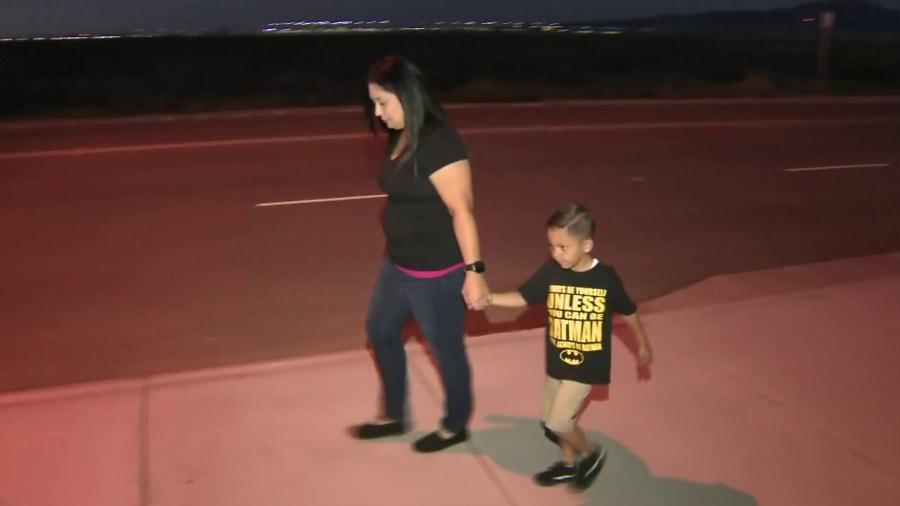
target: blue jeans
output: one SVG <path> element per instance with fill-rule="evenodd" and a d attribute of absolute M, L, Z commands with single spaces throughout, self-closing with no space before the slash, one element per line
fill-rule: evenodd
<path fill-rule="evenodd" d="M 383 389 L 384 417 L 406 421 L 407 385 L 407 371 L 406 356 L 401 333 L 411 317 L 415 318 L 437 363 L 445 394 L 444 415 L 440 425 L 447 430 L 456 433 L 466 428 L 472 409 L 471 376 L 470 367 L 464 344 L 464 303 L 461 293 L 465 273 L 461 269 L 436 278 L 417 278 L 404 273 L 388 260 L 381 267 L 371 300 L 366 323 L 366 331 L 379 369 Z"/>

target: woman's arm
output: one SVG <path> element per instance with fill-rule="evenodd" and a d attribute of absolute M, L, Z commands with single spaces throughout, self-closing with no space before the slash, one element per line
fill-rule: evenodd
<path fill-rule="evenodd" d="M 474 211 L 471 171 L 468 160 L 459 160 L 439 169 L 429 177 L 452 217 L 455 234 L 465 263 L 469 264 L 481 260 L 480 245 Z M 470 309 L 481 310 L 487 305 L 488 289 L 486 281 L 481 273 L 467 271 L 463 289 L 463 295 Z"/>

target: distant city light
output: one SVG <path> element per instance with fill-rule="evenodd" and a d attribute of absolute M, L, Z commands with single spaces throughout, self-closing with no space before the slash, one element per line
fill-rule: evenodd
<path fill-rule="evenodd" d="M 812 17 L 806 17 L 808 18 L 803 18 L 802 22 L 814 22 L 816 19 Z"/>
<path fill-rule="evenodd" d="M 388 20 L 371 21 L 317 20 L 283 21 L 268 23 L 259 30 L 264 33 L 278 33 L 295 34 L 356 31 L 360 32 L 379 31 L 441 31 L 449 29 L 457 30 L 490 31 L 517 31 L 566 32 L 571 30 L 556 22 L 531 22 L 486 20 L 482 21 L 469 19 L 460 21 L 448 21 L 444 20 L 406 24 L 395 24 Z M 590 33 L 613 34 L 620 33 L 619 29 L 612 30 L 608 27 L 580 27 L 577 33 Z"/>
<path fill-rule="evenodd" d="M 406 31 L 463 31 L 524 32 L 617 35 L 630 31 L 642 31 L 642 28 L 629 28 L 613 26 L 569 25 L 549 21 L 539 22 L 484 20 L 472 20 L 471 18 L 457 21 L 433 21 L 413 23 L 395 23 L 388 19 L 364 20 L 295 20 L 271 22 L 253 31 L 234 31 L 226 30 L 221 33 L 229 33 L 290 35 L 341 33 L 352 32 L 356 33 Z M 99 39 L 200 36 L 215 32 L 206 27 L 190 29 L 176 29 L 140 27 L 120 34 L 97 34 L 87 33 L 43 35 L 30 37 L 8 38 L 0 38 L 0 42 L 7 42 L 33 40 L 38 41 L 52 40 L 57 41 Z"/>

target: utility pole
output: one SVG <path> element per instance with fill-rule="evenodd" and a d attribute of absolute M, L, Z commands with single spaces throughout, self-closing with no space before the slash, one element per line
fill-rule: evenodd
<path fill-rule="evenodd" d="M 831 33 L 836 17 L 834 11 L 825 11 L 820 14 L 820 24 L 819 47 L 818 64 L 816 80 L 816 91 L 820 94 L 825 94 L 825 87 L 827 75 Z"/>

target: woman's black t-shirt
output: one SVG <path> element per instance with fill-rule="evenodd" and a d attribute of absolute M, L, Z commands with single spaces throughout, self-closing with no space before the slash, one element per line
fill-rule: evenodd
<path fill-rule="evenodd" d="M 418 270 L 438 270 L 463 261 L 454 230 L 451 215 L 430 179 L 432 174 L 451 163 L 468 159 L 468 151 L 459 133 L 450 124 L 436 124 L 422 131 L 416 152 L 410 156 L 401 155 L 393 161 L 387 156 L 379 174 L 379 184 L 388 196 L 387 205 L 382 218 L 382 226 L 386 241 L 388 257 L 398 266 Z"/>

